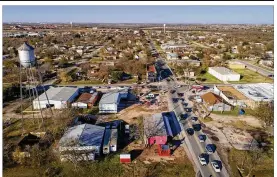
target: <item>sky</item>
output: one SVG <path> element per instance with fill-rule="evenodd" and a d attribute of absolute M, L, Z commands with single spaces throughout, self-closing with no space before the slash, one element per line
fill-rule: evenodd
<path fill-rule="evenodd" d="M 60 22 L 91 23 L 194 23 L 217 24 L 273 24 L 273 6 L 180 6 L 113 6 L 94 6 L 90 5 L 82 6 L 75 6 L 2 6 L 3 22 Z"/>

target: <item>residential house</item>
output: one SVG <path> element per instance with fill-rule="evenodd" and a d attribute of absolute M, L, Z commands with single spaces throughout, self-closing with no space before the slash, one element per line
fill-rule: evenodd
<path fill-rule="evenodd" d="M 167 56 L 167 60 L 178 60 L 178 55 L 175 53 L 168 53 Z"/>
<path fill-rule="evenodd" d="M 157 72 L 155 66 L 156 65 L 148 65 L 147 68 L 147 72 L 146 77 L 147 75 L 147 81 L 150 82 L 156 82 L 157 78 Z"/>
<path fill-rule="evenodd" d="M 95 105 L 98 100 L 100 97 L 100 92 L 96 92 L 92 94 L 88 93 L 82 93 L 77 100 L 73 103 L 72 102 L 72 107 L 79 108 L 86 108 L 84 109 L 90 108 Z"/>
<path fill-rule="evenodd" d="M 231 111 L 231 107 L 232 108 L 227 102 L 224 102 L 224 101 L 220 96 L 215 94 L 211 92 L 209 92 L 201 96 L 202 99 L 205 107 L 210 111 Z"/>
<path fill-rule="evenodd" d="M 232 52 L 232 53 L 237 54 L 239 53 L 238 48 L 237 46 L 234 46 L 231 48 Z"/>
<path fill-rule="evenodd" d="M 115 62 L 111 61 L 106 61 L 101 63 L 104 65 L 107 66 L 114 66 L 115 64 Z"/>

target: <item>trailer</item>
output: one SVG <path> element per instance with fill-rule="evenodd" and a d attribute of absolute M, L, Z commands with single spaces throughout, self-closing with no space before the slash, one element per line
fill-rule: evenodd
<path fill-rule="evenodd" d="M 110 152 L 110 145 L 111 135 L 111 131 L 110 127 L 106 127 L 105 132 L 103 146 L 103 154 L 109 154 Z"/>
<path fill-rule="evenodd" d="M 117 151 L 117 147 L 118 133 L 117 129 L 111 129 L 111 134 L 110 149 L 111 152 L 116 152 Z"/>

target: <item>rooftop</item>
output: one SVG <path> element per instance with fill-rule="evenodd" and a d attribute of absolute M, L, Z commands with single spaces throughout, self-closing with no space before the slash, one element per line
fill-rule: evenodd
<path fill-rule="evenodd" d="M 148 72 L 156 72 L 155 66 L 154 65 L 150 65 L 149 67 L 148 65 Z"/>
<path fill-rule="evenodd" d="M 86 103 L 89 102 L 89 101 L 92 96 L 92 94 L 88 93 L 82 93 L 79 98 L 78 98 L 76 102 L 82 102 Z"/>
<path fill-rule="evenodd" d="M 98 126 L 89 124 L 82 124 L 70 128 L 68 129 L 60 140 L 59 142 L 59 146 L 65 147 L 72 146 L 101 146 L 104 133 L 105 129 L 105 127 Z"/>
<path fill-rule="evenodd" d="M 173 57 L 177 57 L 179 56 L 175 53 L 168 53 L 167 56 Z"/>
<path fill-rule="evenodd" d="M 254 84 L 250 84 L 238 85 L 234 85 L 234 89 L 235 88 L 245 96 L 255 101 L 273 101 L 274 97 L 274 85 L 269 83 L 258 83 Z"/>
<path fill-rule="evenodd" d="M 223 99 L 219 96 L 211 92 L 209 92 L 201 96 L 204 101 L 209 105 L 213 105 L 219 103 L 221 103 Z"/>
<path fill-rule="evenodd" d="M 126 94 L 128 93 L 128 89 L 117 89 L 119 90 L 114 90 L 103 95 L 99 103 L 100 104 L 115 104 L 119 102 L 121 98 L 121 94 Z"/>
<path fill-rule="evenodd" d="M 219 73 L 223 75 L 235 74 L 239 75 L 239 74 L 227 68 L 223 67 L 209 67 L 209 69 L 212 69 Z"/>
<path fill-rule="evenodd" d="M 248 98 L 246 97 L 241 93 L 238 91 L 232 86 L 217 86 L 218 89 L 224 93 L 222 94 L 224 94 L 228 97 L 232 97 L 233 99 L 240 100 L 245 100 Z"/>
<path fill-rule="evenodd" d="M 25 42 L 17 49 L 20 51 L 27 51 L 34 50 L 34 48 L 26 42 Z"/>
<path fill-rule="evenodd" d="M 47 92 L 40 95 L 40 96 L 33 101 L 38 101 L 38 98 L 39 98 L 39 101 L 47 100 L 46 94 L 47 95 L 49 100 L 64 101 L 65 101 L 69 100 L 72 95 L 78 91 L 78 88 L 66 87 L 51 87 L 46 91 Z"/>
<path fill-rule="evenodd" d="M 155 114 L 150 117 L 145 117 L 144 120 L 144 130 L 147 137 L 158 136 L 167 136 L 166 128 L 164 122 L 163 117 L 161 113 L 156 113 L 158 114 Z"/>

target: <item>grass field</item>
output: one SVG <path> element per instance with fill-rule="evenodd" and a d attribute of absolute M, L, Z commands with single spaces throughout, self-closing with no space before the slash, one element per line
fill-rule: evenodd
<path fill-rule="evenodd" d="M 258 177 L 272 177 L 274 176 L 273 171 L 274 173 L 274 160 L 273 151 L 269 151 L 268 154 L 264 153 L 262 158 L 261 158 L 260 162 L 252 172 L 250 176 L 256 175 L 254 176 Z M 249 159 L 249 155 L 245 153 L 247 152 L 246 151 L 242 151 L 232 148 L 228 153 L 229 163 L 231 167 L 231 171 L 232 171 L 231 177 L 239 177 L 240 175 L 237 169 L 237 166 L 241 166 L 241 164 L 245 158 Z M 248 165 L 246 161 L 245 164 L 246 162 L 244 173 L 242 174 L 243 176 L 244 177 L 248 174 Z"/>
<path fill-rule="evenodd" d="M 260 74 L 248 69 L 231 69 L 234 71 L 240 74 L 241 76 L 241 77 L 240 81 L 228 81 L 231 83 L 272 83 L 274 82 L 273 79 L 271 79 L 267 77 L 265 77 L 261 75 Z"/>
<path fill-rule="evenodd" d="M 66 82 L 62 82 L 58 85 L 81 85 L 88 84 L 92 85 L 95 84 L 96 85 L 105 84 L 99 80 L 89 80 L 87 81 L 82 81 L 68 82 L 64 83 Z"/>
<path fill-rule="evenodd" d="M 215 77 L 210 74 L 207 72 L 204 74 L 199 76 L 199 78 L 206 79 L 203 83 L 223 83 Z"/>
<path fill-rule="evenodd" d="M 211 113 L 222 115 L 227 115 L 238 116 L 239 114 L 239 108 L 237 107 L 236 106 L 233 110 L 229 111 L 223 111 L 225 112 L 218 111 L 214 111 Z M 253 111 L 254 110 L 248 109 L 244 109 L 245 113 L 244 115 L 252 115 Z"/>

